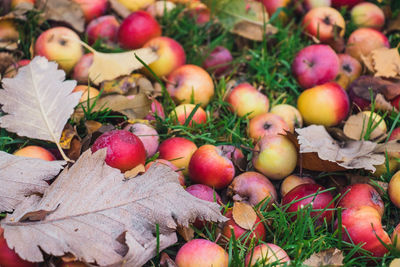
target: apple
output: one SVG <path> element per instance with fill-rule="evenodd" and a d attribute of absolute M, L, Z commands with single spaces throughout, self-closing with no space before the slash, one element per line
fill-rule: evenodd
<path fill-rule="evenodd" d="M 354 58 L 347 54 L 340 54 L 338 55 L 340 62 L 340 67 L 339 72 L 336 78 L 336 82 L 345 89 L 356 79 L 361 75 L 362 71 L 362 66 L 358 60 Z"/>
<path fill-rule="evenodd" d="M 370 28 L 360 28 L 356 30 L 349 36 L 346 47 L 346 53 L 350 55 L 361 62 L 362 58 L 368 56 L 372 51 L 376 49 L 385 47 L 389 48 L 390 46 L 388 39 L 385 35 L 378 31 L 374 29 Z"/>
<path fill-rule="evenodd" d="M 117 168 L 122 172 L 128 171 L 141 164 L 144 165 L 146 158 L 146 152 L 144 146 L 142 142 L 137 136 L 130 132 L 126 130 L 111 130 L 113 131 L 106 132 L 99 136 L 93 144 L 91 149 L 93 153 L 102 148 L 107 148 L 107 153 L 105 161 L 108 165 L 112 167 Z"/>
<path fill-rule="evenodd" d="M 35 267 L 40 266 L 36 263 L 28 262 L 28 261 L 21 259 L 15 251 L 8 246 L 3 234 L 3 230 L 4 229 L 0 228 L 0 266 L 3 267 Z"/>
<path fill-rule="evenodd" d="M 207 266 L 220 267 L 228 267 L 229 257 L 227 252 L 223 248 L 216 244 L 208 240 L 202 239 L 193 239 L 182 246 L 179 250 L 176 256 L 175 262 L 178 267 L 203 267 Z"/>
<path fill-rule="evenodd" d="M 233 164 L 231 160 L 226 157 L 222 155 L 222 151 L 217 146 L 207 144 L 202 146 L 194 152 L 190 160 L 188 169 L 190 178 L 193 183 L 198 183 L 207 185 L 216 189 L 220 189 L 224 188 L 230 184 L 233 179 L 235 175 L 235 169 Z"/>
<path fill-rule="evenodd" d="M 23 60 L 19 60 L 19 61 L 15 63 L 10 65 L 5 71 L 4 74 L 4 78 L 14 78 L 17 73 L 19 68 L 28 65 L 31 61 L 32 60 L 24 59 Z"/>
<path fill-rule="evenodd" d="M 80 39 L 76 33 L 70 29 L 65 27 L 55 27 L 47 30 L 40 34 L 40 35 L 36 41 L 34 47 L 35 55 L 47 57 L 46 58 L 51 61 L 56 61 L 61 69 L 63 69 L 66 73 L 70 72 L 83 55 L 83 50 L 81 44 L 76 41 Z"/>
<path fill-rule="evenodd" d="M 331 0 L 305 0 L 303 1 L 299 1 L 299 3 L 295 3 L 296 10 L 302 13 L 306 11 L 308 11 L 314 8 L 321 7 L 330 7 L 331 5 Z"/>
<path fill-rule="evenodd" d="M 286 252 L 280 247 L 274 244 L 270 243 L 266 243 L 257 246 L 253 249 L 246 255 L 245 262 L 245 266 L 253 267 L 258 266 L 263 266 L 272 264 L 274 266 L 285 266 L 290 263 L 290 259 Z"/>
<path fill-rule="evenodd" d="M 80 5 L 85 17 L 85 21 L 88 22 L 92 21 L 93 19 L 98 17 L 104 14 L 106 11 L 108 7 L 108 1 L 106 0 L 72 0 L 75 2 Z"/>
<path fill-rule="evenodd" d="M 88 37 L 88 41 L 91 45 L 99 39 L 104 40 L 107 44 L 112 45 L 118 42 L 118 30 L 121 24 L 117 20 L 113 15 L 106 15 L 97 18 L 93 20 L 87 25 L 86 29 L 86 33 Z"/>
<path fill-rule="evenodd" d="M 73 90 L 72 92 L 83 92 L 81 97 L 80 99 L 80 103 L 85 102 L 86 102 L 90 99 L 92 99 L 98 96 L 100 93 L 98 90 L 90 86 L 86 85 L 77 85 Z"/>
<path fill-rule="evenodd" d="M 398 110 L 400 110 L 400 95 L 396 97 L 391 101 L 391 104 Z"/>
<path fill-rule="evenodd" d="M 261 174 L 256 172 L 250 171 L 241 174 L 235 177 L 232 182 L 229 186 L 227 192 L 227 196 L 231 198 L 235 201 L 241 201 L 253 206 L 261 204 L 260 207 L 261 207 L 268 202 L 268 209 L 272 204 L 276 202 L 278 198 L 276 190 L 274 186 L 267 177 Z"/>
<path fill-rule="evenodd" d="M 400 193 L 399 195 L 400 189 L 400 171 L 397 171 L 390 180 L 388 188 L 388 194 L 392 202 L 396 207 L 400 208 Z"/>
<path fill-rule="evenodd" d="M 287 205 L 286 212 L 292 212 L 294 213 L 306 206 L 310 204 L 312 207 L 313 211 L 311 211 L 310 216 L 316 219 L 317 224 L 322 224 L 326 220 L 327 224 L 331 222 L 333 218 L 335 205 L 333 198 L 330 192 L 325 192 L 321 193 L 319 192 L 325 190 L 325 188 L 318 184 L 306 183 L 297 186 L 287 193 L 282 199 L 282 204 L 283 206 Z M 297 218 L 297 214 L 293 217 L 294 221 Z"/>
<path fill-rule="evenodd" d="M 241 83 L 232 89 L 229 93 L 226 98 L 226 102 L 230 104 L 230 109 L 241 117 L 247 115 L 249 119 L 253 118 L 258 115 L 268 112 L 269 106 L 269 100 L 267 96 L 263 94 L 251 85 L 248 83 Z"/>
<path fill-rule="evenodd" d="M 340 200 L 337 206 L 345 208 L 350 208 L 362 206 L 369 206 L 376 209 L 381 216 L 383 216 L 384 210 L 384 204 L 379 194 L 371 185 L 367 184 L 355 184 L 345 187 L 341 193 L 344 196 Z"/>
<path fill-rule="evenodd" d="M 398 127 L 394 129 L 391 134 L 389 138 L 389 141 L 396 140 L 400 140 L 400 127 Z M 388 153 L 390 157 L 396 158 L 400 158 L 400 151 L 398 152 L 390 152 Z"/>
<path fill-rule="evenodd" d="M 292 71 L 298 82 L 303 89 L 307 89 L 333 80 L 338 75 L 340 67 L 340 62 L 339 58 L 334 50 L 330 46 L 326 45 L 311 45 L 306 47 L 299 51 L 294 60 L 292 64 Z"/>
<path fill-rule="evenodd" d="M 397 250 L 398 251 L 400 251 L 400 237 L 399 239 L 400 233 L 400 222 L 395 228 L 392 233 L 392 235 L 391 240 L 393 244 Z"/>
<path fill-rule="evenodd" d="M 173 2 L 161 0 L 162 1 L 157 1 L 149 5 L 146 9 L 146 11 L 154 17 L 163 17 L 165 11 L 170 12 L 174 9 L 176 8 L 176 6 Z"/>
<path fill-rule="evenodd" d="M 193 154 L 197 149 L 196 144 L 189 140 L 185 138 L 179 137 L 173 137 L 167 139 L 160 144 L 159 149 L 159 159 L 164 159 L 172 162 L 176 166 L 180 169 L 182 169 L 184 174 L 188 174 L 188 168 L 190 160 Z"/>
<path fill-rule="evenodd" d="M 147 42 L 153 38 L 161 36 L 161 28 L 158 22 L 148 13 L 144 11 L 136 11 L 131 14 L 123 20 L 119 29 L 118 34 L 118 40 L 121 47 L 125 49 L 137 49 L 143 46 Z"/>
<path fill-rule="evenodd" d="M 185 186 L 185 178 L 181 170 L 177 169 L 179 168 L 174 165 L 174 164 L 167 160 L 161 159 L 157 159 L 155 160 L 150 162 L 146 164 L 145 168 L 146 172 L 153 164 L 163 164 L 169 167 L 176 172 L 179 176 L 178 178 L 181 185 L 184 186 Z"/>
<path fill-rule="evenodd" d="M 191 1 L 188 6 L 188 15 L 196 20 L 195 21 L 196 24 L 201 26 L 210 21 L 210 17 L 211 13 L 209 8 L 204 4 L 198 1 Z"/>
<path fill-rule="evenodd" d="M 399 162 L 394 158 L 389 158 L 389 159 L 388 163 L 385 159 L 385 161 L 383 164 L 374 166 L 376 169 L 374 173 L 372 173 L 372 176 L 379 178 L 384 174 L 385 174 L 389 171 L 389 173 L 393 173 L 398 170 L 399 164 Z M 387 168 L 387 163 L 389 166 L 389 170 Z"/>
<path fill-rule="evenodd" d="M 289 132 L 289 127 L 283 119 L 279 116 L 272 113 L 265 113 L 256 116 L 249 121 L 248 127 L 247 131 L 249 136 L 253 141 L 257 141 L 264 136 L 268 136 L 281 134 L 285 135 L 287 130 Z"/>
<path fill-rule="evenodd" d="M 271 108 L 270 113 L 280 116 L 286 123 L 290 132 L 293 133 L 295 128 L 301 128 L 303 125 L 303 120 L 301 115 L 299 111 L 294 107 L 290 105 L 286 104 L 279 104 Z"/>
<path fill-rule="evenodd" d="M 285 178 L 282 182 L 280 189 L 281 196 L 284 197 L 286 194 L 299 185 L 304 184 L 314 184 L 316 183 L 312 178 L 308 177 L 302 177 L 295 175 L 289 175 L 289 176 Z"/>
<path fill-rule="evenodd" d="M 336 8 L 348 7 L 350 8 L 354 6 L 359 3 L 364 2 L 364 0 L 332 0 L 332 6 L 334 6 Z"/>
<path fill-rule="evenodd" d="M 292 173 L 296 166 L 297 158 L 297 152 L 296 148 L 292 142 L 286 137 L 281 135 L 277 135 L 273 136 L 265 136 L 261 138 L 258 142 L 255 147 L 255 151 L 252 160 L 254 168 L 263 174 L 270 179 L 276 180 L 280 180 Z"/>
<path fill-rule="evenodd" d="M 236 147 L 232 145 L 218 145 L 220 146 L 216 146 L 221 150 L 223 156 L 227 157 L 228 159 L 232 161 L 236 168 L 235 168 L 238 172 L 243 170 L 246 169 L 247 163 L 247 161 L 241 149 Z"/>
<path fill-rule="evenodd" d="M 174 100 L 176 102 L 180 104 L 185 104 L 189 103 L 196 104 L 201 104 L 202 108 L 206 106 L 214 95 L 214 84 L 212 79 L 208 73 L 203 69 L 195 65 L 189 65 L 191 64 L 181 66 L 172 72 L 167 78 L 168 82 L 166 88 L 168 92 Z"/>
<path fill-rule="evenodd" d="M 260 240 L 265 240 L 266 234 L 266 230 L 264 225 L 258 216 L 258 214 L 252 230 L 248 230 L 241 227 L 236 223 L 233 217 L 232 211 L 229 209 L 225 215 L 229 220 L 225 222 L 224 226 L 223 226 L 221 234 L 222 234 L 222 238 L 221 243 L 225 244 L 229 242 L 232 237 L 232 229 L 236 240 L 243 244 L 247 246 L 250 244 L 252 239 L 256 239 L 255 240 L 256 245 Z"/>
<path fill-rule="evenodd" d="M 91 66 L 93 62 L 93 53 L 89 53 L 82 56 L 74 67 L 73 71 L 72 76 L 73 79 L 77 80 L 78 83 L 88 84 L 89 82 L 89 69 Z"/>
<path fill-rule="evenodd" d="M 207 70 L 214 73 L 217 77 L 221 76 L 227 72 L 227 71 L 230 67 L 231 62 L 233 61 L 233 57 L 228 49 L 222 46 L 216 46 L 206 58 L 203 62 L 202 67 Z"/>
<path fill-rule="evenodd" d="M 344 19 L 340 12 L 333 8 L 325 6 L 317 7 L 312 9 L 307 13 L 303 19 L 302 24 L 304 28 L 307 33 L 323 42 L 334 40 L 335 38 L 344 36 L 346 23 Z"/>
<path fill-rule="evenodd" d="M 273 16 L 275 12 L 277 12 L 279 8 L 284 8 L 288 6 L 290 2 L 290 0 L 263 0 L 260 2 L 262 2 L 266 9 L 269 16 L 269 17 Z M 283 12 L 281 12 L 280 11 L 279 16 L 282 19 L 286 19 L 287 15 Z"/>
<path fill-rule="evenodd" d="M 13 9 L 18 5 L 24 3 L 28 3 L 33 5 L 35 4 L 35 0 L 11 0 L 11 8 Z"/>
<path fill-rule="evenodd" d="M 338 124 L 347 117 L 350 109 L 350 103 L 349 98 L 345 90 L 341 86 L 333 82 L 329 82 L 309 89 L 301 93 L 298 99 L 297 106 L 306 124 L 317 124 L 327 126 L 334 126 Z"/>
<path fill-rule="evenodd" d="M 361 76 L 358 78 L 352 83 L 348 86 L 347 91 L 350 99 L 353 104 L 354 105 L 360 110 L 362 110 L 369 109 L 371 102 L 371 101 L 358 96 L 354 91 L 354 86 L 357 86 L 357 84 L 359 80 L 367 79 L 370 77 L 368 76 Z"/>
<path fill-rule="evenodd" d="M 351 18 L 354 24 L 358 27 L 366 27 L 373 28 L 379 30 L 384 26 L 385 22 L 385 16 L 383 10 L 376 5 L 372 3 L 366 2 L 362 2 L 353 7 L 351 11 Z"/>
<path fill-rule="evenodd" d="M 373 257 L 381 257 L 388 252 L 388 251 L 377 237 L 379 237 L 385 244 L 390 245 L 391 241 L 388 235 L 383 229 L 381 221 L 381 216 L 375 208 L 368 206 L 358 206 L 360 207 L 348 208 L 342 211 L 342 236 L 344 241 L 357 245 L 360 244 L 362 248 L 372 253 Z M 336 221 L 336 227 L 338 227 L 338 223 Z"/>
<path fill-rule="evenodd" d="M 143 9 L 147 7 L 155 2 L 155 0 L 117 0 L 120 3 L 129 10 L 133 12 L 136 11 Z"/>
<path fill-rule="evenodd" d="M 146 157 L 149 158 L 151 157 L 157 152 L 159 144 L 159 136 L 156 130 L 152 127 L 144 123 L 136 123 L 132 124 L 129 124 L 123 128 L 123 129 L 131 132 L 137 136 L 142 142 L 144 146 L 146 153 Z"/>
<path fill-rule="evenodd" d="M 194 109 L 195 109 L 196 105 L 192 104 L 182 104 L 178 106 L 171 112 L 170 117 L 172 118 L 180 124 L 183 125 L 187 122 L 186 121 L 191 114 Z M 203 108 L 199 106 L 197 110 L 195 112 L 188 125 L 191 126 L 193 125 L 193 122 L 197 124 L 201 124 L 205 123 L 207 119 L 207 115 Z"/>
<path fill-rule="evenodd" d="M 163 120 L 165 119 L 165 116 L 164 109 L 161 103 L 159 102 L 155 99 L 153 99 L 150 107 L 150 111 L 148 115 L 146 115 L 144 119 L 151 121 L 156 119 L 155 116 L 157 116 Z"/>
<path fill-rule="evenodd" d="M 178 42 L 171 38 L 167 37 L 155 37 L 144 44 L 144 47 L 149 47 L 153 49 L 158 55 L 158 59 L 149 65 L 149 66 L 156 75 L 160 77 L 169 75 L 173 71 L 179 67 L 185 64 L 186 60 L 186 55 L 184 50 L 182 46 Z"/>
<path fill-rule="evenodd" d="M 10 49 L 13 44 L 19 40 L 19 34 L 16 23 L 11 19 L 2 19 L 4 20 L 0 20 L 0 42 L 3 42 L 5 46 L 4 48 L 8 48 L 8 44 L 10 44 Z"/>
<path fill-rule="evenodd" d="M 19 156 L 34 158 L 42 159 L 48 161 L 52 161 L 56 160 L 55 156 L 49 151 L 46 149 L 39 146 L 30 145 L 22 148 L 18 150 L 13 153 L 14 155 Z"/>

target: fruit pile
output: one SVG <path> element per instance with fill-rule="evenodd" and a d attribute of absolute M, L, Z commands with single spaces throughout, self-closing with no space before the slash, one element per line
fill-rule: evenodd
<path fill-rule="evenodd" d="M 198 217 L 189 227 L 180 227 L 178 245 L 166 250 L 147 263 L 181 267 L 202 266 L 282 266 L 369 265 L 384 265 L 399 256 L 400 212 L 400 150 L 397 144 L 378 152 L 380 160 L 374 162 L 368 151 L 358 158 L 353 153 L 345 154 L 346 160 L 373 162 L 373 169 L 344 167 L 340 157 L 322 158 L 320 151 L 304 151 L 297 129 L 314 125 L 324 126 L 340 149 L 349 144 L 383 146 L 386 141 L 400 140 L 400 56 L 397 49 L 391 49 L 400 39 L 396 33 L 400 28 L 388 31 L 386 26 L 391 18 L 400 15 L 400 10 L 388 10 L 390 3 L 356 0 L 259 0 L 279 32 L 287 29 L 298 31 L 302 41 L 289 57 L 290 62 L 267 62 L 271 65 L 285 65 L 292 75 L 273 82 L 293 79 L 293 87 L 285 92 L 276 92 L 271 88 L 265 88 L 267 77 L 260 79 L 244 79 L 243 72 L 257 73 L 246 64 L 255 59 L 257 45 L 220 27 L 221 11 L 214 11 L 209 1 L 187 0 L 162 1 L 146 0 L 63 0 L 81 12 L 85 27 L 81 32 L 67 19 L 57 19 L 54 14 L 27 39 L 20 25 L 37 22 L 43 0 L 13 0 L 3 4 L 5 14 L 0 19 L 0 56 L 4 59 L 0 66 L 1 77 L 5 85 L 10 84 L 20 73 L 33 65 L 39 56 L 55 62 L 76 85 L 71 93 L 81 98 L 56 144 L 20 137 L 4 126 L 7 113 L 13 113 L 0 105 L 1 149 L 17 156 L 36 158 L 48 161 L 65 160 L 72 166 L 86 149 L 94 153 L 106 147 L 105 162 L 132 180 L 157 164 L 166 165 L 174 171 L 181 186 L 192 196 L 219 205 L 221 213 L 228 219 L 223 223 L 209 222 Z M 193 22 L 193 28 L 215 38 L 207 42 L 208 48 L 188 47 L 190 41 L 179 35 L 184 25 L 175 26 L 176 41 L 169 27 L 178 22 L 170 21 L 173 13 L 177 19 Z M 6 240 L 0 226 L 0 267 L 39 266 L 20 258 Z M 324 262 L 317 254 L 333 248 L 341 250 L 341 262 Z M 86 266 L 83 258 L 65 257 L 52 259 L 59 266 Z M 128 51 L 134 51 L 140 67 L 120 73 L 128 61 Z M 262 53 L 268 53 L 266 46 L 280 49 L 273 35 L 264 35 Z M 200 63 L 190 56 L 188 49 L 203 52 Z M 235 44 L 228 48 L 218 44 L 224 38 L 231 38 Z M 240 53 L 242 46 L 251 51 L 254 58 Z M 140 53 L 150 53 L 154 58 L 139 58 Z M 112 63 L 106 60 L 109 55 L 120 56 Z M 327 241 L 313 245 L 322 235 Z M 23 7 L 25 14 L 22 18 L 17 11 Z M 103 78 L 115 71 L 114 79 Z M 105 73 L 94 75 L 100 66 Z M 319 258 L 320 263 L 311 262 L 312 257 Z M 313 246 L 312 253 L 303 252 Z M 322 137 L 315 134 L 315 141 Z"/>

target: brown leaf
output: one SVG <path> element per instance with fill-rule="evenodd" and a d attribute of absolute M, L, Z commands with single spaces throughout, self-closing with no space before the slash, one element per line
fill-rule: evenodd
<path fill-rule="evenodd" d="M 20 2 L 9 12 L 5 15 L 1 17 L 0 16 L 0 20 L 7 19 L 11 19 L 26 20 L 26 16 L 25 15 L 26 13 L 34 8 L 34 6 L 32 3 L 26 2 Z M 1 5 L 0 7 L 1 9 Z"/>
<path fill-rule="evenodd" d="M 60 144 L 61 148 L 65 149 L 69 149 L 71 146 L 71 142 L 74 137 L 78 137 L 78 135 L 75 128 L 70 124 L 66 124 L 60 138 Z"/>
<path fill-rule="evenodd" d="M 0 15 L 4 15 L 10 12 L 11 6 L 11 0 L 3 0 L 1 1 L 0 2 Z"/>
<path fill-rule="evenodd" d="M 0 52 L 0 75 L 3 74 L 4 74 L 8 67 L 9 67 L 14 64 L 15 64 L 16 61 L 14 57 L 11 53 L 5 52 Z M 0 42 L 0 49 L 1 47 L 1 40 Z"/>
<path fill-rule="evenodd" d="M 252 230 L 257 219 L 257 215 L 252 206 L 242 202 L 235 202 L 232 211 L 232 215 L 233 219 L 237 225 L 238 224 L 241 228 L 248 230 Z"/>
<path fill-rule="evenodd" d="M 369 101 L 371 100 L 370 90 L 372 90 L 374 98 L 379 92 L 388 100 L 393 100 L 396 96 L 400 95 L 400 81 L 396 80 L 391 80 L 383 79 L 378 77 L 366 76 L 361 76 L 353 82 L 350 86 L 355 95 Z"/>
<path fill-rule="evenodd" d="M 68 158 L 75 161 L 78 159 L 81 154 L 82 148 L 82 143 L 79 137 L 74 137 L 71 142 L 70 144 L 70 148 L 65 152 Z"/>
<path fill-rule="evenodd" d="M 74 29 L 79 32 L 83 32 L 85 30 L 84 25 L 85 27 L 85 20 L 84 16 L 83 11 L 80 6 L 80 5 L 73 1 L 69 0 L 36 0 L 36 6 L 39 10 L 43 10 L 42 17 L 43 21 L 48 20 L 52 20 L 57 22 L 61 22 L 65 23 L 69 25 Z"/>
<path fill-rule="evenodd" d="M 373 73 L 375 72 L 373 58 L 372 59 L 372 55 L 371 53 L 367 55 L 365 55 L 361 54 L 360 56 L 362 61 L 368 70 L 368 71 Z"/>
<path fill-rule="evenodd" d="M 391 112 L 393 111 L 398 112 L 398 110 L 390 103 L 392 102 L 387 101 L 382 94 L 378 93 L 375 98 L 375 108 L 378 110 Z"/>
<path fill-rule="evenodd" d="M 0 151 L 0 212 L 7 211 L 12 211 L 27 196 L 37 193 L 43 193 L 49 186 L 46 180 L 52 179 L 63 168 L 62 165 L 66 162 L 58 161 L 46 161 L 39 159 L 16 156 Z"/>
<path fill-rule="evenodd" d="M 155 90 L 151 82 L 146 78 L 143 75 L 135 73 L 130 75 L 118 78 L 116 80 L 108 81 L 103 82 L 100 89 L 103 90 L 104 94 L 114 93 L 123 94 L 137 94 L 141 92 L 145 93 L 147 95 L 151 95 Z"/>
<path fill-rule="evenodd" d="M 169 256 L 167 253 L 163 252 L 161 253 L 160 266 L 163 267 L 178 267 L 175 263 Z"/>
<path fill-rule="evenodd" d="M 194 238 L 194 230 L 190 227 L 183 226 L 179 226 L 177 227 L 177 231 L 184 239 L 184 240 L 188 242 Z"/>
<path fill-rule="evenodd" d="M 349 169 L 363 169 L 375 171 L 375 165 L 379 165 L 384 163 L 385 157 L 383 153 L 375 151 L 377 144 L 369 141 L 343 141 L 339 142 L 331 137 L 323 126 L 319 125 L 313 125 L 300 129 L 296 129 L 298 136 L 297 138 L 300 145 L 300 153 L 316 152 L 320 159 L 334 162 L 340 166 Z"/>
<path fill-rule="evenodd" d="M 122 173 L 117 169 L 110 167 L 105 163 L 106 149 L 102 149 L 92 154 L 90 150 L 86 151 L 72 167 L 64 170 L 50 187 L 46 190 L 42 198 L 35 196 L 25 199 L 12 214 L 8 215 L 1 223 L 7 243 L 23 258 L 35 262 L 43 261 L 42 251 L 55 256 L 60 256 L 70 253 L 83 262 L 95 262 L 100 265 L 111 265 L 120 266 L 124 262 L 131 267 L 139 267 L 156 255 L 157 239 L 154 234 L 158 223 L 160 247 L 161 250 L 173 244 L 177 241 L 175 230 L 178 225 L 186 226 L 197 218 L 219 222 L 228 220 L 220 214 L 218 204 L 197 199 L 185 191 L 179 184 L 178 174 L 162 164 L 154 165 L 144 174 L 134 179 L 125 180 Z M 47 214 L 41 221 L 30 221 L 28 215 L 33 216 L 47 210 Z"/>
<path fill-rule="evenodd" d="M 128 9 L 117 0 L 109 0 L 110 5 L 112 10 L 121 17 L 124 18 L 128 17 L 131 13 L 132 12 Z"/>
<path fill-rule="evenodd" d="M 400 78 L 400 55 L 398 51 L 398 48 L 394 48 L 390 49 L 385 47 L 376 49 L 371 52 L 374 64 L 375 76 L 389 78 Z"/>
<path fill-rule="evenodd" d="M 89 121 L 85 121 L 85 126 L 87 130 L 88 134 L 92 134 L 97 131 L 102 127 L 102 124 L 99 122 L 91 120 L 87 120 Z"/>
<path fill-rule="evenodd" d="M 134 178 L 140 174 L 143 174 L 145 171 L 145 166 L 142 164 L 140 164 L 138 165 L 130 170 L 129 170 L 124 173 L 124 177 L 125 179 L 129 179 Z"/>
<path fill-rule="evenodd" d="M 396 16 L 393 20 L 389 21 L 388 25 L 386 29 L 386 32 L 390 33 L 391 32 L 396 31 L 400 31 L 400 16 Z"/>
<path fill-rule="evenodd" d="M 332 248 L 320 252 L 312 254 L 310 258 L 303 262 L 303 265 L 313 267 L 328 266 L 332 267 L 337 266 L 343 266 L 343 262 L 344 258 L 343 253 L 342 251 L 337 249 L 338 248 Z"/>
<path fill-rule="evenodd" d="M 354 140 L 362 140 L 367 131 L 370 118 L 371 117 L 363 112 L 359 112 L 358 114 L 350 116 L 345 123 L 343 130 L 345 135 L 350 138 Z M 376 127 L 370 134 L 370 139 L 373 140 L 377 139 L 380 137 L 385 135 L 387 131 L 383 131 L 380 127 Z M 372 123 L 371 127 L 375 127 L 378 123 L 382 123 L 375 116 L 378 114 L 374 113 L 370 116 L 372 116 Z M 375 121 L 375 117 L 376 119 L 378 121 Z"/>
<path fill-rule="evenodd" d="M 392 260 L 389 266 L 390 267 L 400 267 L 400 258 L 395 258 L 397 259 Z"/>

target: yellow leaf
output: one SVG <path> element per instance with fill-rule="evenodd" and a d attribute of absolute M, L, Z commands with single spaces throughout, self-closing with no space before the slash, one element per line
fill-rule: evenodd
<path fill-rule="evenodd" d="M 237 224 L 242 228 L 248 230 L 252 230 L 256 221 L 257 217 L 257 215 L 252 206 L 249 205 L 241 202 L 235 202 L 233 208 L 232 212 L 232 216 L 236 224 Z"/>
<path fill-rule="evenodd" d="M 142 164 L 140 164 L 138 165 L 130 170 L 129 170 L 124 173 L 124 177 L 125 179 L 129 179 L 134 178 L 140 174 L 144 173 L 145 171 L 145 166 Z"/>

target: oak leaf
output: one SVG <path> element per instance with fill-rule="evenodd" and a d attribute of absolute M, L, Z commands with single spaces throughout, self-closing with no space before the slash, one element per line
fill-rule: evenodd
<path fill-rule="evenodd" d="M 85 151 L 75 164 L 61 173 L 55 181 L 44 193 L 42 198 L 35 195 L 22 201 L 13 214 L 8 215 L 1 223 L 7 243 L 24 259 L 35 262 L 43 261 L 42 251 L 52 255 L 59 256 L 70 253 L 80 260 L 89 263 L 96 263 L 102 266 L 119 266 L 123 265 L 132 267 L 141 266 L 157 254 L 157 239 L 156 234 L 158 228 L 160 247 L 162 249 L 175 243 L 177 239 L 175 231 L 178 225 L 186 226 L 197 218 L 219 222 L 227 220 L 221 215 L 218 204 L 197 199 L 185 191 L 179 183 L 178 175 L 168 167 L 160 164 L 155 164 L 144 174 L 133 179 L 126 180 L 118 169 L 112 168 L 105 163 L 106 148 L 92 154 L 90 150 Z"/>
<path fill-rule="evenodd" d="M 43 193 L 49 186 L 46 180 L 49 180 L 55 177 L 63 167 L 64 162 L 60 161 L 45 161 L 40 159 L 23 157 L 12 155 L 0 150 L 0 212 L 7 211 L 12 211 L 27 196 L 37 193 Z"/>

